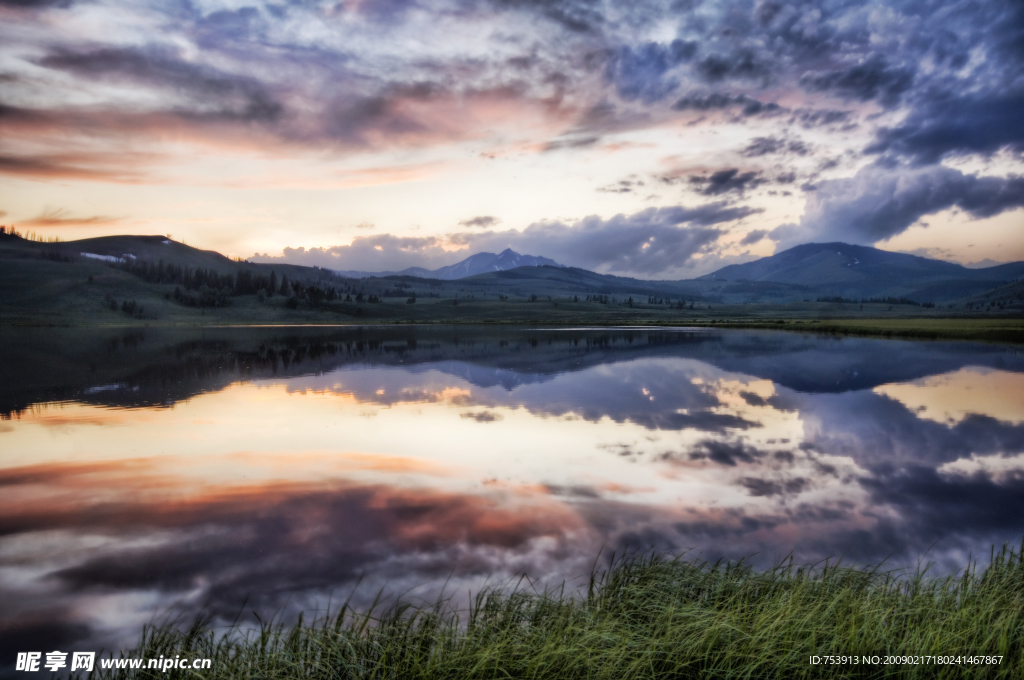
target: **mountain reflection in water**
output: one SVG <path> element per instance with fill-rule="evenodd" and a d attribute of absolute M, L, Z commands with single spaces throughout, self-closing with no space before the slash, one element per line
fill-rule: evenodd
<path fill-rule="evenodd" d="M 542 582 L 582 583 L 600 551 L 688 550 L 704 559 L 749 557 L 763 567 L 791 553 L 800 562 L 840 556 L 853 562 L 910 565 L 923 558 L 949 569 L 1024 534 L 1024 357 L 1018 348 L 976 344 L 843 339 L 768 332 L 658 330 L 564 330 L 400 327 L 352 329 L 238 329 L 110 331 L 9 330 L 0 332 L 0 597 L 0 655 L 30 649 L 125 647 L 154 615 L 204 610 L 230 620 L 245 609 L 285 615 L 343 600 L 359 582 L 353 601 L 362 605 L 379 591 L 429 600 L 440 591 L 462 593 L 524 574 Z"/>

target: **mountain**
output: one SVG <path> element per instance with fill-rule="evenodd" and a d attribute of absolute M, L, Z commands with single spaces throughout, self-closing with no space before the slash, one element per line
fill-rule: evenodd
<path fill-rule="evenodd" d="M 921 302 L 941 302 L 976 295 L 1024 276 L 1024 261 L 979 269 L 970 269 L 957 264 L 906 254 L 889 252 L 870 247 L 834 242 L 805 244 L 749 263 L 727 266 L 696 280 L 711 281 L 788 284 L 812 289 L 816 295 L 852 298 L 888 297 L 905 298 Z"/>
<path fill-rule="evenodd" d="M 490 272 L 505 271 L 520 267 L 531 267 L 544 266 L 561 267 L 563 266 L 550 259 L 544 257 L 518 254 L 509 248 L 498 254 L 484 252 L 473 255 L 457 263 L 434 270 L 429 270 L 419 267 L 412 267 L 399 271 L 370 272 L 346 270 L 336 271 L 338 275 L 348 278 L 357 278 L 393 276 L 410 276 L 451 281 Z"/>
<path fill-rule="evenodd" d="M 684 300 L 720 304 L 745 303 L 784 303 L 813 298 L 813 291 L 805 286 L 767 282 L 759 283 L 704 280 L 648 280 L 604 274 L 571 267 L 535 266 L 485 273 L 448 283 L 452 287 L 457 285 L 466 289 L 525 298 L 532 294 L 542 297 L 578 296 L 583 299 L 592 294 L 616 297 L 623 301 L 632 296 L 636 302 L 642 302 L 648 298 L 678 302 Z"/>
<path fill-rule="evenodd" d="M 478 253 L 456 264 L 434 270 L 415 267 L 396 272 L 337 271 L 340 276 L 354 278 L 403 276 L 446 281 L 469 281 L 486 289 L 515 284 L 520 291 L 534 286 L 548 294 L 585 292 L 693 299 L 722 303 L 786 303 L 837 297 L 849 299 L 880 298 L 905 298 L 916 302 L 943 304 L 981 295 L 1024 277 L 1024 261 L 979 269 L 970 269 L 958 264 L 868 247 L 834 242 L 804 244 L 749 263 L 728 266 L 696 279 L 675 281 L 652 281 L 605 275 L 560 265 L 547 258 L 517 254 L 509 248 L 501 253 Z"/>
<path fill-rule="evenodd" d="M 450 266 L 434 270 L 412 268 L 392 273 L 345 272 L 362 280 L 339 278 L 333 270 L 278 263 L 253 263 L 194 248 L 161 236 L 109 236 L 65 242 L 42 243 L 0 233 L 0 323 L 32 319 L 62 322 L 78 314 L 95 315 L 104 323 L 125 316 L 111 308 L 111 302 L 137 301 L 152 319 L 188 321 L 214 313 L 211 309 L 179 304 L 172 297 L 179 282 L 154 273 L 136 274 L 134 265 L 202 270 L 204 278 L 216 273 L 220 281 L 216 288 L 229 288 L 229 307 L 215 309 L 219 319 L 238 321 L 257 319 L 269 322 L 284 317 L 306 321 L 319 314 L 317 306 L 281 308 L 293 296 L 276 294 L 257 299 L 245 282 L 261 278 L 287 279 L 293 290 L 315 287 L 333 294 L 337 313 L 392 320 L 436 319 L 440 309 L 424 305 L 406 308 L 407 300 L 449 299 L 461 314 L 471 314 L 467 305 L 478 304 L 496 319 L 507 318 L 505 310 L 486 307 L 486 301 L 595 301 L 612 305 L 633 302 L 633 308 L 718 309 L 723 305 L 777 306 L 824 300 L 831 310 L 848 309 L 840 303 L 867 298 L 897 298 L 975 312 L 1010 314 L 1024 309 L 1024 261 L 980 269 L 968 269 L 957 264 L 841 243 L 807 244 L 753 262 L 725 267 L 703 277 L 686 280 L 652 280 L 615 276 L 559 265 L 546 258 L 523 256 L 509 249 L 499 254 L 481 253 Z M 385 302 L 368 304 L 371 297 Z"/>
<path fill-rule="evenodd" d="M 520 255 L 509 248 L 496 255 L 491 253 L 479 253 L 469 257 L 458 263 L 433 271 L 433 278 L 445 280 L 454 280 L 489 272 L 505 271 L 520 267 L 528 267 L 547 266 L 560 267 L 563 266 L 550 259 L 538 256 Z"/>

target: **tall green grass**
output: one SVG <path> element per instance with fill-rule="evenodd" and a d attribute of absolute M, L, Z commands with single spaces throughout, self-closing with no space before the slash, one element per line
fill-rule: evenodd
<path fill-rule="evenodd" d="M 608 571 L 593 576 L 587 593 L 535 592 L 522 588 L 494 589 L 478 594 L 467 611 L 453 611 L 444 600 L 429 608 L 398 604 L 380 612 L 354 612 L 347 605 L 333 616 L 287 626 L 271 622 L 247 633 L 236 627 L 218 631 L 202 619 L 186 630 L 170 626 L 146 627 L 139 648 L 124 656 L 212 658 L 210 671 L 105 671 L 94 674 L 104 678 L 370 678 L 379 679 L 452 678 L 543 678 L 562 679 L 902 677 L 911 678 L 1024 677 L 1024 560 L 1020 549 L 1003 548 L 981 569 L 971 565 L 957 576 L 932 577 L 924 570 L 898 572 L 852 568 L 833 563 L 803 568 L 790 562 L 763 572 L 741 564 L 709 564 L 647 555 L 616 561 Z M 811 665 L 811 655 L 885 656 L 890 655 L 1002 655 L 1000 665 Z"/>

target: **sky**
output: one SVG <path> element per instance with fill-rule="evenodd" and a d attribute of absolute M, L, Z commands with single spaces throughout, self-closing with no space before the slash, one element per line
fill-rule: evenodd
<path fill-rule="evenodd" d="M 1020 0 L 785 3 L 777 0 L 637 0 L 349 0 L 334 2 L 0 0 L 0 223 L 67 240 L 120 233 L 163 234 L 195 246 L 249 259 L 368 271 L 449 265 L 475 253 L 514 250 L 605 273 L 643 278 L 688 278 L 808 242 L 843 241 L 980 266 L 1024 259 L 1024 8 Z"/>

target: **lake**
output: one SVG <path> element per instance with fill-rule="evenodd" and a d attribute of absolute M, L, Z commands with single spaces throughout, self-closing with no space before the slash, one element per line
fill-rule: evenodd
<path fill-rule="evenodd" d="M 558 329 L 447 327 L 161 329 L 157 330 L 4 329 L 0 338 L 0 655 L 31 649 L 127 649 L 147 621 L 204 611 L 227 621 L 256 612 L 266 618 L 335 607 L 348 598 L 363 607 L 378 594 L 428 602 L 442 593 L 457 600 L 490 584 L 585 585 L 589 573 L 616 554 L 654 549 L 708 560 L 745 558 L 761 567 L 791 556 L 802 563 L 832 558 L 896 568 L 932 562 L 937 573 L 987 558 L 991 546 L 1024 536 L 1024 354 L 1019 347 L 963 343 L 889 341 L 786 333 L 679 329 Z"/>

